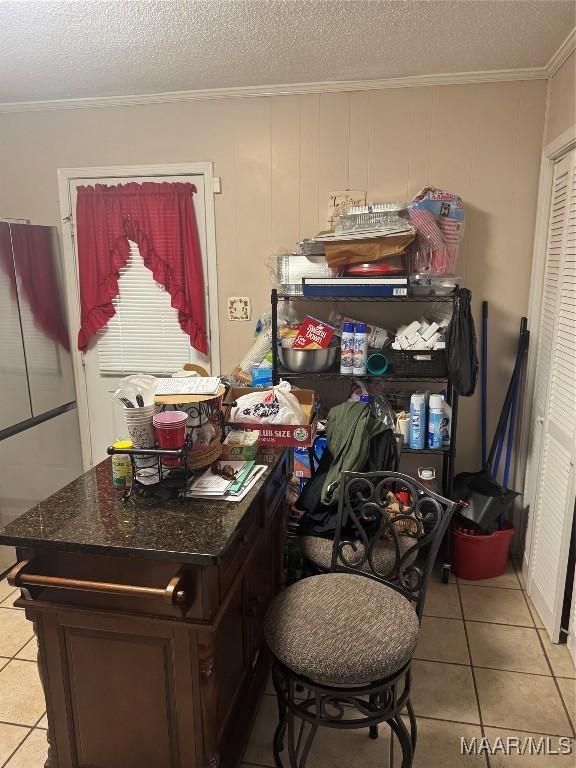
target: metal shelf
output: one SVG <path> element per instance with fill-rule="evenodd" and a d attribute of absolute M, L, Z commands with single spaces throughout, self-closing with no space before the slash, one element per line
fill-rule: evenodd
<path fill-rule="evenodd" d="M 345 380 L 352 381 L 353 379 L 368 380 L 380 380 L 384 382 L 409 382 L 422 381 L 444 383 L 448 382 L 448 376 L 440 377 L 432 377 L 428 375 L 418 374 L 409 376 L 390 373 L 381 376 L 369 375 L 362 376 L 341 374 L 339 371 L 316 373 L 295 373 L 279 365 L 277 369 L 278 376 L 288 379 L 323 380 Z"/>
<path fill-rule="evenodd" d="M 451 455 L 451 446 L 444 447 L 435 449 L 431 448 L 417 449 L 412 449 L 407 446 L 402 445 L 401 452 L 405 454 L 426 454 L 447 455 Z"/>
<path fill-rule="evenodd" d="M 449 447 L 437 449 L 428 448 L 417 450 L 404 446 L 401 450 L 403 455 L 415 454 L 420 455 L 442 455 L 442 486 L 446 495 L 450 495 L 453 484 L 458 414 L 458 394 L 449 376 L 433 377 L 422 375 L 403 376 L 392 373 L 382 376 L 369 376 L 358 377 L 346 376 L 337 371 L 312 374 L 300 374 L 289 371 L 279 364 L 277 344 L 278 314 L 278 302 L 339 303 L 353 302 L 364 303 L 417 304 L 454 303 L 458 291 L 457 287 L 452 293 L 440 296 L 424 295 L 398 297 L 325 297 L 317 297 L 279 293 L 275 288 L 271 292 L 273 380 L 276 384 L 280 378 L 309 381 L 335 381 L 356 378 L 392 384 L 402 382 L 424 382 L 446 384 L 447 392 L 447 402 L 451 405 L 452 411 L 451 427 L 453 439 Z"/>
<path fill-rule="evenodd" d="M 431 295 L 420 295 L 388 297 L 378 296 L 369 297 L 351 296 L 306 296 L 299 294 L 288 294 L 278 293 L 276 298 L 280 301 L 313 302 L 323 302 L 327 303 L 342 302 L 353 302 L 376 303 L 386 302 L 395 303 L 453 303 L 456 294 L 454 292 L 450 294 L 437 296 Z"/>

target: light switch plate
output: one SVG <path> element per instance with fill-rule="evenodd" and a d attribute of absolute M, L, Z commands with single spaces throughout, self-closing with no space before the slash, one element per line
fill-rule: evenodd
<path fill-rule="evenodd" d="M 238 320 L 247 321 L 251 319 L 251 305 L 249 297 L 228 297 L 228 314 L 229 320 Z"/>

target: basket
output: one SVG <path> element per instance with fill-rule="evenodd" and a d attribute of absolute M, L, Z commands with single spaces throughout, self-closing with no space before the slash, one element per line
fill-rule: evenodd
<path fill-rule="evenodd" d="M 443 377 L 447 375 L 446 350 L 388 350 L 386 354 L 389 358 L 392 368 L 392 374 L 408 376 L 413 375 L 433 377 Z"/>
<path fill-rule="evenodd" d="M 219 435 L 207 448 L 195 451 L 191 450 L 187 453 L 188 461 L 188 466 L 190 470 L 198 470 L 206 468 L 209 466 L 220 457 L 222 450 L 222 446 Z"/>

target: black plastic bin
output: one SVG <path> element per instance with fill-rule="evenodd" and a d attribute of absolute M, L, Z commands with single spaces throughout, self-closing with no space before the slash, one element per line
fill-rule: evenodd
<path fill-rule="evenodd" d="M 407 376 L 411 375 L 435 377 L 445 377 L 447 374 L 447 366 L 445 350 L 388 350 L 387 353 L 391 367 L 391 372 L 397 375 Z"/>

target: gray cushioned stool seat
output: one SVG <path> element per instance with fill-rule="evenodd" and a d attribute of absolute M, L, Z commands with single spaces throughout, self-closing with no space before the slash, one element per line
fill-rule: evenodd
<path fill-rule="evenodd" d="M 274 656 L 282 663 L 296 673 L 318 683 L 337 686 L 362 684 L 379 680 L 397 672 L 413 656 L 419 636 L 419 621 L 410 601 L 393 589 L 364 576 L 345 573 L 329 573 L 303 579 L 287 589 L 274 600 L 267 613 L 264 631 L 267 642 Z"/>
<path fill-rule="evenodd" d="M 320 569 L 329 570 L 331 566 L 333 540 L 314 536 L 299 536 L 298 543 L 304 557 Z M 394 568 L 396 555 L 395 545 L 392 540 L 381 539 L 374 545 L 374 563 L 379 573 L 386 575 Z M 398 539 L 401 557 L 409 549 L 417 544 L 417 539 L 401 535 Z M 358 541 L 358 550 L 354 554 L 350 549 L 346 549 L 346 555 L 349 560 L 363 559 L 364 546 Z M 407 564 L 411 564 L 417 557 L 417 548 L 412 555 L 407 558 Z M 365 564 L 360 570 L 369 571 L 369 563 Z"/>

